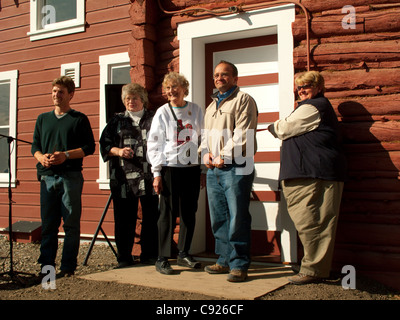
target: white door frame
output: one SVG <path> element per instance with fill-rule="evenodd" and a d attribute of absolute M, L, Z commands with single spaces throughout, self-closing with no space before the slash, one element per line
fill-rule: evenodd
<path fill-rule="evenodd" d="M 294 102 L 293 83 L 294 74 L 293 55 L 293 45 L 292 24 L 295 19 L 295 8 L 292 4 L 252 11 L 190 22 L 178 24 L 178 36 L 180 51 L 179 67 L 180 71 L 188 79 L 190 86 L 188 100 L 196 102 L 200 106 L 205 107 L 205 44 L 209 43 L 274 34 L 278 35 L 278 54 L 279 76 L 279 106 L 280 118 L 287 116 L 293 109 Z M 295 229 L 286 211 L 285 206 L 280 205 L 279 221 L 275 222 L 277 230 L 281 231 L 281 246 L 282 262 L 297 262 L 297 239 Z M 197 213 L 196 230 L 193 241 L 192 253 L 205 251 L 205 194 L 202 190 L 199 201 L 199 209 Z"/>

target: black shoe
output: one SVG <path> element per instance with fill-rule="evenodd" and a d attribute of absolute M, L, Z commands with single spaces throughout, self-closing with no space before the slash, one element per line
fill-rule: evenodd
<path fill-rule="evenodd" d="M 157 262 L 155 264 L 156 270 L 162 274 L 170 275 L 174 272 L 169 263 L 168 260 L 157 260 Z"/>
<path fill-rule="evenodd" d="M 144 257 L 142 258 L 142 256 L 140 259 L 140 263 L 143 264 L 149 265 L 153 265 L 157 262 L 157 258 L 155 257 Z"/>
<path fill-rule="evenodd" d="M 197 261 L 190 256 L 188 255 L 189 256 L 181 257 L 178 256 L 177 261 L 177 265 L 187 267 L 195 269 L 201 268 L 201 263 Z"/>
<path fill-rule="evenodd" d="M 122 261 L 118 262 L 118 265 L 114 268 L 117 269 L 126 268 L 131 266 L 134 265 L 134 261 L 133 260 L 131 261 Z"/>
<path fill-rule="evenodd" d="M 68 277 L 72 277 L 74 275 L 74 271 L 65 270 L 61 270 L 57 275 L 56 277 L 59 278 Z"/>

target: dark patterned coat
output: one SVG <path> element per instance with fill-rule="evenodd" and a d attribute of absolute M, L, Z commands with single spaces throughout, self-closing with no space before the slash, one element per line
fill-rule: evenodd
<path fill-rule="evenodd" d="M 151 123 L 155 112 L 146 109 L 138 125 L 134 122 L 127 111 L 120 113 L 114 115 L 103 130 L 100 140 L 100 152 L 104 162 L 109 161 L 110 179 L 110 188 L 114 197 L 118 197 L 125 198 L 129 195 L 140 196 L 154 193 L 153 186 L 153 176 L 151 172 L 151 166 L 146 157 L 147 151 L 147 134 L 150 129 Z M 109 155 L 109 151 L 114 147 L 122 148 L 131 147 L 134 151 L 134 155 L 132 159 L 126 159 Z"/>

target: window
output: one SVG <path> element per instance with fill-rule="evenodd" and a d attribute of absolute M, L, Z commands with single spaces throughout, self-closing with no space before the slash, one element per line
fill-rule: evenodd
<path fill-rule="evenodd" d="M 9 183 L 9 174 L 8 161 L 9 157 L 8 144 L 8 139 L 5 137 L 11 137 L 16 138 L 16 122 L 17 100 L 17 86 L 18 70 L 13 70 L 15 71 L 0 72 L 0 134 L 2 135 L 0 141 L 0 187 L 8 187 Z M 15 187 L 16 159 L 16 144 L 14 140 L 10 145 L 11 157 L 10 156 L 11 172 L 11 183 L 13 187 Z"/>
<path fill-rule="evenodd" d="M 73 33 L 82 32 L 85 30 L 85 0 L 65 0 L 61 1 L 57 0 L 30 0 L 30 32 L 28 32 L 31 41 L 49 38 Z"/>
<path fill-rule="evenodd" d="M 107 122 L 106 93 L 106 85 L 110 84 L 114 84 L 114 85 L 130 83 L 131 82 L 130 73 L 130 61 L 128 53 L 119 53 L 99 57 L 100 71 L 100 109 L 99 113 L 100 115 L 99 132 L 100 136 Z M 103 162 L 103 161 L 100 155 L 99 166 L 99 179 L 97 180 L 100 189 L 109 189 L 109 179 L 108 164 Z"/>

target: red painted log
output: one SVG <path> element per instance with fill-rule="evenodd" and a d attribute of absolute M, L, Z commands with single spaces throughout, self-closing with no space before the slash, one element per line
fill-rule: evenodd
<path fill-rule="evenodd" d="M 392 10 L 382 10 L 358 13 L 355 16 L 355 29 L 342 27 L 343 18 L 346 23 L 346 14 L 341 15 L 321 16 L 314 16 L 311 21 L 310 26 L 310 34 L 312 38 L 316 38 L 343 35 L 382 32 L 395 32 L 399 30 L 400 26 L 400 9 L 396 8 Z M 293 24 L 293 35 L 295 40 L 299 41 L 303 40 L 306 34 L 304 16 L 297 15 L 294 23 Z"/>
<path fill-rule="evenodd" d="M 345 224 L 341 224 L 339 230 L 338 228 L 337 242 L 352 243 L 371 245 L 378 246 L 400 246 L 400 237 L 393 236 L 400 233 L 400 225 L 389 225 L 353 222 L 346 222 Z"/>
<path fill-rule="evenodd" d="M 146 24 L 144 25 L 133 25 L 132 28 L 132 37 L 135 39 L 146 39 L 156 43 L 157 40 L 157 31 L 154 25 Z"/>
<path fill-rule="evenodd" d="M 379 170 L 367 171 L 362 171 L 362 172 L 354 170 L 355 171 L 350 171 L 348 172 L 348 176 L 352 179 L 358 180 L 368 178 L 368 179 L 373 178 L 379 178 L 396 179 L 400 180 L 400 176 L 399 171 L 394 170 L 390 171 Z"/>
<path fill-rule="evenodd" d="M 395 201 L 399 199 L 400 199 L 400 193 L 398 192 L 363 192 L 351 191 L 347 191 L 343 193 L 343 199 L 351 200 L 355 199 L 362 200 L 383 201 Z"/>
<path fill-rule="evenodd" d="M 318 12 L 335 9 L 340 9 L 344 6 L 351 5 L 355 7 L 367 5 L 376 5 L 384 3 L 388 4 L 389 3 L 398 3 L 398 0 L 354 0 L 350 1 L 344 0 L 327 0 L 323 1 L 307 0 L 302 0 L 301 3 L 311 12 Z"/>
<path fill-rule="evenodd" d="M 130 45 L 129 50 L 130 60 L 134 62 L 134 65 L 145 65 L 153 67 L 157 66 L 156 65 L 156 61 L 154 51 L 154 44 L 152 41 L 145 39 L 139 39 L 141 40 L 136 40 Z"/>
<path fill-rule="evenodd" d="M 340 216 L 342 217 L 346 216 L 348 220 L 351 215 L 354 215 L 354 220 L 358 219 L 366 221 L 372 221 L 369 219 L 374 219 L 376 218 L 371 216 L 373 215 L 379 218 L 379 216 L 392 216 L 396 218 L 398 223 L 400 223 L 400 200 L 386 201 L 376 201 L 361 199 L 353 199 L 351 200 L 343 199 L 341 206 L 341 211 Z"/>
<path fill-rule="evenodd" d="M 370 62 L 375 62 L 395 60 L 399 60 L 400 44 L 398 40 L 378 41 L 366 41 L 344 42 L 339 42 L 339 38 L 337 43 L 328 43 L 311 45 L 312 58 L 313 62 L 318 66 L 322 64 L 333 64 L 337 63 L 354 64 L 360 64 L 360 62 L 364 62 L 368 64 Z M 306 65 L 307 53 L 305 45 L 294 48 L 294 61 L 295 65 Z"/>
<path fill-rule="evenodd" d="M 349 191 L 359 191 L 372 192 L 376 191 L 381 192 L 400 192 L 400 181 L 396 178 L 388 179 L 390 178 L 372 178 L 374 179 L 369 179 L 353 180 L 347 181 L 345 185 L 345 189 Z"/>
<path fill-rule="evenodd" d="M 356 153 L 366 153 L 396 151 L 400 151 L 400 142 L 383 142 L 379 143 L 359 144 L 349 144 L 344 146 L 347 154 Z"/>
<path fill-rule="evenodd" d="M 369 122 L 341 123 L 341 127 L 343 131 L 344 139 L 347 143 L 354 142 L 352 143 L 357 143 L 364 142 L 362 143 L 385 141 L 399 141 L 400 123 L 396 121 L 389 121 L 387 122 Z"/>
<path fill-rule="evenodd" d="M 325 92 L 325 96 L 329 99 L 334 99 L 347 98 L 367 96 L 372 96 L 374 95 L 379 96 L 392 94 L 396 94 L 400 92 L 400 86 L 387 86 L 383 87 L 381 86 L 377 86 L 370 89 L 357 89 L 351 90 L 333 91 L 329 91 Z M 331 70 L 333 69 L 337 70 L 333 65 L 326 66 Z M 400 60 L 397 65 L 400 67 Z"/>
<path fill-rule="evenodd" d="M 400 171 L 400 151 L 394 151 L 392 152 L 380 152 L 367 154 L 355 153 L 347 154 L 347 159 L 349 171 L 356 171 L 360 172 L 365 171 Z"/>
<path fill-rule="evenodd" d="M 335 90 L 348 90 L 370 88 L 374 88 L 377 86 L 398 86 L 400 77 L 400 69 L 365 69 L 363 70 L 354 70 L 338 72 L 321 72 L 324 77 L 327 89 L 332 91 Z"/>
<path fill-rule="evenodd" d="M 348 99 L 330 99 L 331 104 L 336 111 L 338 115 L 344 117 L 376 115 L 396 115 L 400 114 L 400 94 L 391 94 L 393 95 L 378 96 L 364 97 L 360 98 Z"/>

